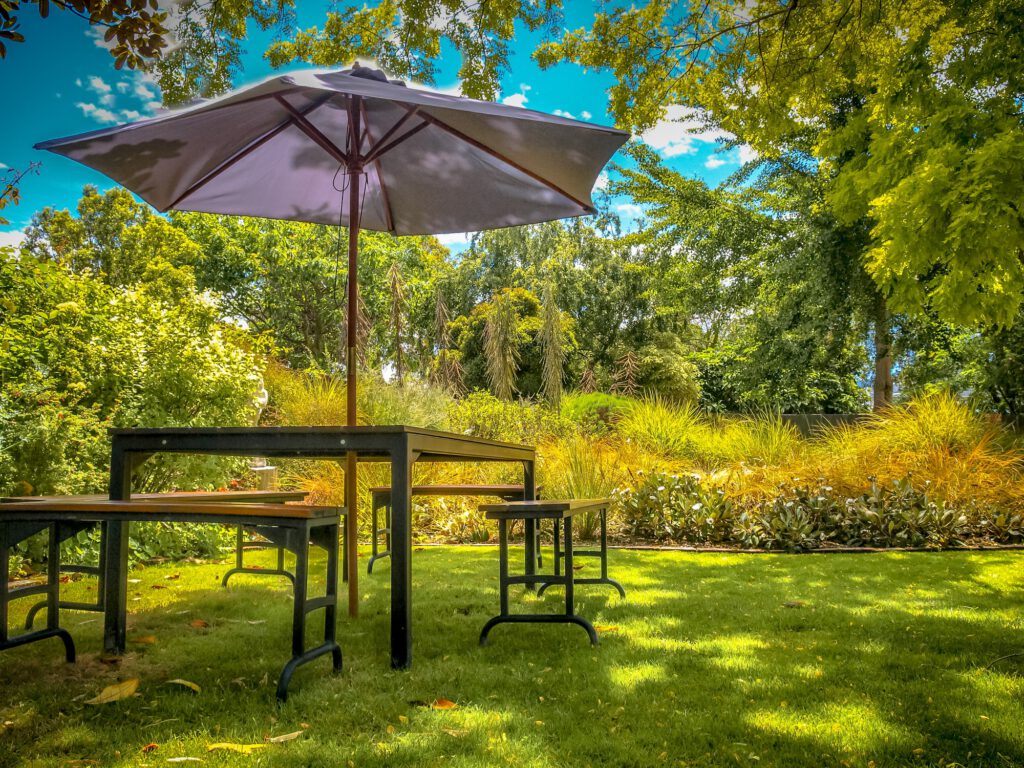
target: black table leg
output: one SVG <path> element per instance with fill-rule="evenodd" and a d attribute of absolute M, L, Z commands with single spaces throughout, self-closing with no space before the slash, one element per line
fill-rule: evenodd
<path fill-rule="evenodd" d="M 538 521 L 532 518 L 527 518 L 524 522 L 524 541 L 525 575 L 530 576 L 535 575 L 537 563 Z M 533 501 L 536 497 L 535 465 L 533 461 L 524 461 L 524 501 Z M 536 587 L 532 582 L 527 582 L 526 589 L 533 591 Z"/>
<path fill-rule="evenodd" d="M 391 577 L 391 666 L 396 669 L 410 668 L 412 661 L 411 606 L 411 515 L 412 457 L 407 444 L 403 439 L 401 447 L 391 453 L 391 548 L 392 552 Z"/>

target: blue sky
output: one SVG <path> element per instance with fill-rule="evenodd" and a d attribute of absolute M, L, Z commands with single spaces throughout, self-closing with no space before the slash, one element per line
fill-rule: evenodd
<path fill-rule="evenodd" d="M 109 179 L 70 160 L 32 149 L 33 143 L 151 116 L 159 106 L 159 90 L 143 74 L 113 69 L 113 60 L 101 44 L 101 30 L 68 13 L 55 12 L 45 21 L 38 18 L 32 5 L 22 9 L 24 44 L 9 44 L 6 60 L 0 60 L 9 114 L 0 151 L 0 168 L 24 168 L 31 162 L 42 162 L 39 174 L 23 179 L 21 204 L 3 211 L 12 224 L 0 228 L 0 245 L 17 243 L 32 214 L 46 206 L 74 209 L 84 184 L 94 184 L 104 190 L 114 185 Z M 503 78 L 501 100 L 541 111 L 566 114 L 595 123 L 611 124 L 607 111 L 609 76 L 565 64 L 543 71 L 529 58 L 539 38 L 522 29 L 516 41 L 510 72 Z M 722 153 L 714 135 L 689 133 L 690 123 L 678 110 L 642 137 L 682 173 L 717 184 L 740 165 L 741 149 Z M 272 37 L 270 33 L 257 33 L 247 41 L 244 68 L 235 78 L 236 87 L 249 85 L 276 74 L 261 57 Z M 437 88 L 458 89 L 458 58 L 449 51 L 440 62 Z M 572 28 L 588 25 L 595 4 L 579 1 L 568 3 L 566 26 Z M 303 2 L 297 24 L 303 28 L 321 23 L 326 4 Z M 627 221 L 638 212 L 624 199 L 617 204 Z M 443 239 L 455 250 L 460 250 L 466 238 L 446 235 Z"/>

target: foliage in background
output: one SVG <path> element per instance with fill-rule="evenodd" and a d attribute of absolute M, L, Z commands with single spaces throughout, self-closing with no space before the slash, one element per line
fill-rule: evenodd
<path fill-rule="evenodd" d="M 1 493 L 63 494 L 106 491 L 109 427 L 250 424 L 260 383 L 260 361 L 250 347 L 252 340 L 238 329 L 220 323 L 215 307 L 188 287 L 188 273 L 145 272 L 151 280 L 125 290 L 115 290 L 89 273 L 75 274 L 64 267 L 27 256 L 0 256 L 0 483 Z M 218 459 L 181 460 L 165 457 L 146 463 L 135 483 L 141 491 L 223 485 L 230 475 Z"/>

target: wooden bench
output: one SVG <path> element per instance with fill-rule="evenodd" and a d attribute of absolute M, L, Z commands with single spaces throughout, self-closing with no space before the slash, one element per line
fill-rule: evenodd
<path fill-rule="evenodd" d="M 371 556 L 367 568 L 367 573 L 372 574 L 373 565 L 377 560 L 389 557 L 391 553 L 391 488 L 387 486 L 379 486 L 370 488 L 372 503 Z M 520 484 L 493 484 L 491 485 L 414 485 L 411 489 L 412 496 L 492 496 L 508 501 L 524 499 L 524 486 Z M 385 537 L 385 549 L 380 552 L 378 548 L 381 535 Z M 379 512 L 384 509 L 384 527 L 379 527 Z M 537 547 L 538 557 L 538 565 L 540 565 L 539 547 Z"/>
<path fill-rule="evenodd" d="M 281 575 L 294 582 L 294 575 L 285 568 L 285 549 L 263 538 L 246 538 L 247 527 L 239 525 L 236 533 L 235 566 L 222 577 L 222 586 L 226 586 L 231 576 L 241 573 L 256 575 Z M 299 491 L 261 490 L 203 492 L 199 491 L 135 494 L 131 500 L 165 503 L 187 502 L 210 503 L 245 503 L 249 502 L 282 504 L 287 502 L 304 501 L 306 493 Z M 100 581 L 97 591 L 97 603 L 62 602 L 60 608 L 67 610 L 103 612 L 102 603 L 103 553 L 101 548 L 100 561 L 96 566 L 77 563 L 60 563 L 60 573 L 75 573 L 96 576 Z M 33 502 L 86 502 L 107 500 L 106 495 L 88 495 L 0 497 L 0 503 Z M 276 568 L 252 568 L 243 566 L 244 551 L 251 548 L 273 548 L 277 550 Z M 45 600 L 31 607 L 26 616 L 25 630 L 32 629 L 36 615 L 45 607 Z M 347 580 L 347 547 L 343 552 L 342 580 Z"/>
<path fill-rule="evenodd" d="M 533 500 L 481 505 L 480 509 L 485 512 L 487 519 L 496 520 L 499 526 L 499 585 L 500 605 L 499 614 L 486 623 L 480 634 L 480 644 L 486 646 L 490 630 L 501 623 L 571 623 L 581 626 L 588 634 L 593 645 L 598 645 L 597 634 L 592 624 L 585 618 L 575 613 L 574 586 L 581 583 L 603 583 L 613 585 L 624 598 L 625 594 L 621 584 L 607 577 L 607 555 L 606 512 L 610 499 L 582 500 Z M 530 574 L 510 576 L 508 562 L 508 523 L 518 520 L 535 520 L 538 528 L 544 519 L 554 521 L 555 554 L 552 574 Z M 601 520 L 601 549 L 586 554 L 601 557 L 601 578 L 576 579 L 574 571 L 574 551 L 572 530 L 573 516 L 597 511 Z M 541 585 L 540 594 L 550 585 L 563 585 L 565 589 L 565 611 L 561 614 L 511 614 L 509 607 L 508 589 L 511 584 Z"/>
<path fill-rule="evenodd" d="M 274 504 L 237 504 L 155 501 L 78 500 L 0 503 L 0 651 L 53 637 L 62 639 L 68 662 L 75 660 L 74 643 L 69 633 L 59 625 L 60 597 L 59 544 L 84 529 L 112 522 L 150 521 L 242 525 L 254 530 L 295 555 L 294 600 L 292 623 L 292 655 L 279 676 L 277 698 L 284 702 L 292 675 L 298 667 L 328 653 L 332 654 L 334 671 L 342 669 L 342 653 L 336 641 L 336 621 L 339 533 L 342 511 L 337 508 Z M 9 556 L 14 545 L 43 530 L 49 530 L 49 559 L 45 584 L 10 589 Z M 8 629 L 9 604 L 13 599 L 44 593 L 47 615 L 46 628 L 10 637 Z M 321 597 L 307 597 L 310 542 L 327 551 L 325 595 Z M 325 613 L 323 642 L 309 649 L 305 647 L 305 623 L 307 614 L 322 609 Z M 105 610 L 125 610 L 124 606 L 106 605 Z"/>

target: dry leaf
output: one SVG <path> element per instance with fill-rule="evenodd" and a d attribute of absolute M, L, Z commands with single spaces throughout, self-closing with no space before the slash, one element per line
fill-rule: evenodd
<path fill-rule="evenodd" d="M 134 644 L 151 645 L 156 644 L 157 640 L 155 635 L 150 634 L 148 635 L 141 635 L 129 638 L 129 642 Z"/>
<path fill-rule="evenodd" d="M 393 725 L 389 724 L 386 728 L 386 732 L 390 735 L 394 734 L 395 733 L 395 729 Z"/>
<path fill-rule="evenodd" d="M 165 580 L 176 580 L 180 579 L 180 573 L 176 573 L 165 576 Z"/>
<path fill-rule="evenodd" d="M 193 619 L 190 623 L 191 627 L 199 629 L 203 628 L 207 628 L 210 626 L 208 622 L 202 619 Z"/>
<path fill-rule="evenodd" d="M 267 748 L 268 744 L 247 744 L 225 743 L 207 744 L 207 751 L 219 751 L 217 750 L 229 751 L 242 754 L 251 754 L 259 750 Z"/>
<path fill-rule="evenodd" d="M 405 724 L 407 724 L 409 720 L 407 716 L 403 715 L 399 715 L 399 719 L 400 723 Z"/>
<path fill-rule="evenodd" d="M 269 743 L 281 743 L 293 740 L 304 734 L 302 730 L 274 737 L 270 737 L 265 740 Z"/>
<path fill-rule="evenodd" d="M 459 706 L 454 702 L 444 698 L 437 698 L 430 705 L 430 709 L 441 710 L 449 710 L 457 708 Z"/>
<path fill-rule="evenodd" d="M 148 754 L 155 751 L 159 749 L 159 745 L 156 743 L 150 743 L 146 745 L 141 750 L 143 754 Z"/>
<path fill-rule="evenodd" d="M 166 682 L 169 685 L 176 685 L 184 687 L 198 694 L 201 692 L 201 687 L 195 683 L 184 679 L 173 679 Z"/>
<path fill-rule="evenodd" d="M 594 627 L 597 632 L 617 632 L 620 628 L 616 625 L 595 625 Z"/>
<path fill-rule="evenodd" d="M 154 584 L 149 588 L 154 589 L 167 589 L 167 585 L 158 584 Z"/>
<path fill-rule="evenodd" d="M 90 705 L 100 705 L 115 702 L 133 696 L 138 688 L 139 684 L 139 678 L 132 678 L 107 687 L 96 697 L 85 702 Z"/>

